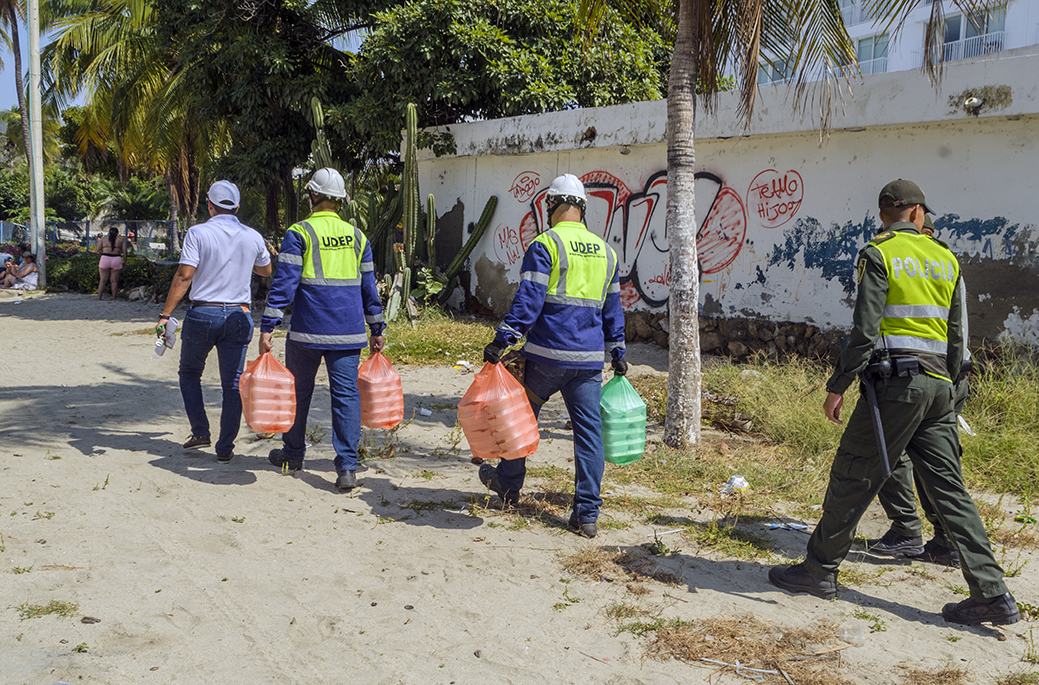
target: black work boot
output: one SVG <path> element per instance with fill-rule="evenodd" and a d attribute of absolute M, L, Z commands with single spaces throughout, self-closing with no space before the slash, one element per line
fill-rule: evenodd
<path fill-rule="evenodd" d="M 827 600 L 833 599 L 836 595 L 836 581 L 818 579 L 811 575 L 803 563 L 794 566 L 782 567 L 778 566 L 770 569 L 768 576 L 771 583 L 778 587 L 794 594 L 809 594 Z"/>
<path fill-rule="evenodd" d="M 921 554 L 909 557 L 916 561 L 921 561 L 954 568 L 960 568 L 960 559 L 958 551 L 952 548 L 942 546 L 933 539 L 927 542 L 924 546 Z"/>
<path fill-rule="evenodd" d="M 479 469 L 479 477 L 482 483 L 497 495 L 506 505 L 513 506 L 517 506 L 519 502 L 519 492 L 506 490 L 499 481 L 496 469 L 493 465 L 486 463 L 482 463 Z"/>
<path fill-rule="evenodd" d="M 339 492 L 346 492 L 357 487 L 358 484 L 354 470 L 342 470 L 337 472 L 337 476 L 336 486 Z"/>
<path fill-rule="evenodd" d="M 950 603 L 943 606 L 942 617 L 949 622 L 961 624 L 969 624 L 990 623 L 1000 625 L 1016 623 L 1020 620 L 1020 613 L 1015 598 L 1008 592 L 997 597 L 988 599 L 976 599 L 972 598 L 956 603 Z"/>
<path fill-rule="evenodd" d="M 297 471 L 303 469 L 303 459 L 295 460 L 291 460 L 284 455 L 283 450 L 279 449 L 272 449 L 269 453 L 268 460 L 272 465 L 281 469 L 287 468 L 289 470 L 293 470 Z"/>
<path fill-rule="evenodd" d="M 889 529 L 881 539 L 874 539 L 866 540 L 866 548 L 868 552 L 879 555 L 891 557 L 914 556 L 922 554 L 924 550 L 922 537 L 907 537 L 898 533 L 893 529 Z"/>
<path fill-rule="evenodd" d="M 571 515 L 568 522 L 570 527 L 576 530 L 585 537 L 590 538 L 596 537 L 597 533 L 597 526 L 596 522 L 581 522 L 578 517 L 576 510 L 574 510 Z"/>

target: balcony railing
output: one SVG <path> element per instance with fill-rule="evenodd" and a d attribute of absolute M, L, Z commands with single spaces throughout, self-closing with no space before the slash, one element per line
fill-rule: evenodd
<path fill-rule="evenodd" d="M 858 67 L 863 75 L 882 73 L 887 73 L 887 57 L 872 59 L 871 60 L 858 62 Z"/>
<path fill-rule="evenodd" d="M 945 43 L 942 48 L 942 54 L 941 61 L 953 61 L 972 58 L 1003 51 L 1005 31 L 998 31 L 953 42 Z M 924 52 L 913 52 L 914 63 L 917 68 L 923 66 Z"/>
<path fill-rule="evenodd" d="M 852 4 L 842 8 L 841 12 L 846 26 L 852 26 L 869 21 L 873 21 L 875 17 L 867 12 L 860 4 Z"/>

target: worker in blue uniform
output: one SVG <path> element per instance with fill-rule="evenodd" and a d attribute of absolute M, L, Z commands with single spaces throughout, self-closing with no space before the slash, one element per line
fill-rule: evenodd
<path fill-rule="evenodd" d="M 535 417 L 550 396 L 560 391 L 573 424 L 575 463 L 575 491 L 569 525 L 588 538 L 596 536 L 604 461 L 599 404 L 605 355 L 609 354 L 614 372 L 623 375 L 626 371 L 623 310 L 621 305 L 617 255 L 603 239 L 590 232 L 584 223 L 587 198 L 582 182 L 573 174 L 565 174 L 553 180 L 545 198 L 550 229 L 536 238 L 527 250 L 522 261 L 520 285 L 508 313 L 484 353 L 485 362 L 499 363 L 502 352 L 526 336 L 522 354 L 525 359 L 524 383 Z M 518 503 L 526 472 L 525 459 L 502 460 L 497 467 L 482 463 L 479 473 L 481 481 L 509 505 Z"/>
<path fill-rule="evenodd" d="M 261 323 L 259 350 L 262 354 L 273 349 L 272 332 L 282 321 L 289 305 L 294 306 L 286 342 L 285 361 L 295 380 L 296 416 L 292 428 L 283 435 L 283 448 L 270 451 L 269 460 L 277 468 L 302 469 L 306 449 L 305 434 L 316 374 L 323 358 L 329 378 L 332 407 L 332 424 L 337 488 L 341 493 L 355 488 L 361 423 L 360 397 L 357 382 L 360 350 L 368 345 L 372 354 L 383 350 L 384 319 L 376 284 L 371 247 L 362 231 L 340 218 L 338 212 L 346 196 L 345 183 L 339 172 L 329 167 L 317 170 L 307 186 L 313 212 L 307 219 L 288 228 L 282 241 L 277 267 Z M 371 333 L 370 341 L 365 330 L 366 323 Z"/>

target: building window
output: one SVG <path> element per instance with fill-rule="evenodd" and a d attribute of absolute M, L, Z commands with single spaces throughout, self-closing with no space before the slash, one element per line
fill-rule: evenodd
<path fill-rule="evenodd" d="M 758 85 L 781 85 L 789 82 L 793 75 L 791 67 L 792 59 L 785 61 L 776 61 L 769 65 L 766 64 L 759 66 L 759 70 Z"/>
<path fill-rule="evenodd" d="M 993 7 L 976 13 L 972 18 L 962 15 L 947 17 L 945 26 L 943 60 L 948 61 L 970 58 L 1001 51 L 1003 47 L 1006 13 L 1005 7 Z"/>
<path fill-rule="evenodd" d="M 887 72 L 887 66 L 889 37 L 885 34 L 864 38 L 859 40 L 857 48 L 857 58 L 859 69 L 863 75 Z"/>

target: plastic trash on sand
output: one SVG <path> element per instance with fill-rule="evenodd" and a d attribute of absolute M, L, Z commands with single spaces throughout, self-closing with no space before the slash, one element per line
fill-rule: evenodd
<path fill-rule="evenodd" d="M 747 480 L 742 475 L 733 475 L 722 488 L 720 492 L 728 494 L 748 489 L 750 486 Z"/>

